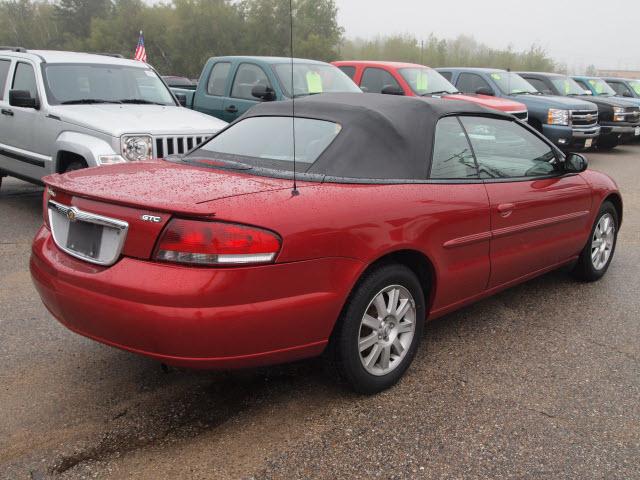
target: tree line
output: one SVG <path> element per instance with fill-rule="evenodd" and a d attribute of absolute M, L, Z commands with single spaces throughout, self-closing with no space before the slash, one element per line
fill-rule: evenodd
<path fill-rule="evenodd" d="M 289 0 L 172 0 L 166 3 L 149 4 L 139 0 L 0 0 L 0 45 L 14 45 L 28 48 L 117 53 L 131 59 L 137 42 L 139 31 L 143 29 L 149 62 L 164 74 L 175 74 L 193 77 L 198 75 L 204 62 L 213 55 L 263 55 L 290 56 Z M 535 45 L 525 52 L 490 48 L 467 36 L 461 36 L 453 40 L 440 39 L 431 35 L 422 40 L 410 35 L 381 36 L 371 39 L 347 39 L 338 21 L 335 0 L 294 0 L 294 55 L 299 57 L 330 61 L 338 59 L 359 59 L 407 61 L 434 66 L 482 66 L 520 70 L 561 70 L 542 48 Z"/>

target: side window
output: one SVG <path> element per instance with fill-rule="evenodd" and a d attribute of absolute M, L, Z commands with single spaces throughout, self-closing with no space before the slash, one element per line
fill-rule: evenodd
<path fill-rule="evenodd" d="M 37 87 L 34 69 L 30 64 L 20 62 L 16 66 L 12 88 L 14 90 L 25 90 L 30 92 L 32 98 L 38 98 Z"/>
<path fill-rule="evenodd" d="M 401 88 L 399 84 L 389 72 L 379 68 L 366 68 L 361 79 L 360 86 L 365 88 L 368 93 L 380 93 L 385 87 L 390 86 Z"/>
<path fill-rule="evenodd" d="M 356 68 L 352 66 L 338 66 L 339 69 L 353 80 L 355 76 Z"/>
<path fill-rule="evenodd" d="M 207 94 L 215 96 L 224 96 L 226 84 L 230 68 L 230 63 L 226 62 L 216 63 L 213 68 L 207 83 Z"/>
<path fill-rule="evenodd" d="M 465 93 L 475 94 L 479 88 L 486 88 L 490 90 L 494 90 L 493 89 L 486 80 L 485 80 L 479 75 L 472 73 L 461 73 L 458 78 L 456 87 L 462 92 Z"/>
<path fill-rule="evenodd" d="M 252 64 L 244 63 L 239 66 L 234 79 L 232 87 L 231 96 L 235 98 L 257 101 L 259 100 L 252 95 L 252 89 L 256 86 L 261 85 L 271 87 L 271 85 L 266 74 L 259 66 Z"/>
<path fill-rule="evenodd" d="M 436 128 L 434 139 L 434 147 L 431 168 L 430 178 L 435 179 L 461 179 L 478 178 L 478 173 L 473 155 L 464 131 L 456 117 L 446 117 L 438 121 Z"/>
<path fill-rule="evenodd" d="M 478 116 L 479 117 L 460 117 L 471 143 L 476 157 L 481 178 L 514 178 L 547 176 L 556 173 L 559 169 L 555 154 L 550 146 L 524 127 L 512 121 Z"/>
<path fill-rule="evenodd" d="M 590 86 L 588 86 L 586 82 L 580 79 L 575 79 L 576 82 L 585 90 L 589 92 L 591 92 L 591 90 Z"/>
<path fill-rule="evenodd" d="M 11 63 L 11 60 L 0 59 L 0 100 L 2 100 L 4 96 L 4 92 L 9 71 Z"/>
<path fill-rule="evenodd" d="M 550 88 L 546 85 L 544 81 L 536 78 L 526 77 L 522 77 L 531 84 L 538 91 L 548 95 L 553 95 L 553 93 Z"/>
<path fill-rule="evenodd" d="M 452 78 L 452 72 L 443 71 L 439 71 L 440 75 L 442 75 L 447 81 L 451 82 Z"/>
<path fill-rule="evenodd" d="M 632 93 L 630 89 L 623 83 L 619 82 L 606 82 L 615 90 L 616 94 L 621 96 L 625 94 L 625 93 L 630 94 Z M 1 83 L 1 79 L 0 77 L 0 81 Z"/>

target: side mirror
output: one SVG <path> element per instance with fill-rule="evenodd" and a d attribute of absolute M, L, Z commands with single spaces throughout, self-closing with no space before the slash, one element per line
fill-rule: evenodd
<path fill-rule="evenodd" d="M 495 94 L 493 90 L 491 88 L 487 87 L 479 87 L 476 91 L 475 93 L 479 95 L 494 96 Z"/>
<path fill-rule="evenodd" d="M 623 97 L 628 97 L 633 98 L 633 94 L 632 93 L 628 91 L 624 91 L 623 93 Z"/>
<path fill-rule="evenodd" d="M 251 92 L 253 97 L 261 99 L 263 101 L 274 101 L 276 98 L 275 91 L 271 88 L 267 86 L 261 85 L 257 85 L 253 87 Z"/>
<path fill-rule="evenodd" d="M 382 89 L 380 93 L 382 94 L 391 95 L 396 95 L 401 96 L 405 94 L 403 90 L 399 86 L 393 85 L 387 85 L 382 88 Z"/>
<path fill-rule="evenodd" d="M 564 163 L 564 171 L 572 173 L 580 173 L 585 171 L 588 167 L 588 160 L 584 155 L 576 153 L 569 153 L 566 157 Z"/>
<path fill-rule="evenodd" d="M 187 97 L 185 94 L 177 93 L 175 96 L 181 106 L 186 107 L 187 105 Z"/>
<path fill-rule="evenodd" d="M 39 103 L 37 98 L 32 98 L 30 92 L 26 90 L 10 90 L 9 95 L 9 102 L 11 106 L 26 108 L 39 109 Z"/>

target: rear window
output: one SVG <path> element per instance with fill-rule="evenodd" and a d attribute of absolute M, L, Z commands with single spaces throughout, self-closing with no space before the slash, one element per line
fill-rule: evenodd
<path fill-rule="evenodd" d="M 192 158 L 202 157 L 231 162 L 230 165 L 234 164 L 285 171 L 293 171 L 293 122 L 291 117 L 251 117 L 237 123 L 221 133 L 189 155 Z M 329 121 L 295 117 L 295 148 L 296 170 L 300 172 L 306 172 L 332 142 L 341 131 L 341 125 Z"/>

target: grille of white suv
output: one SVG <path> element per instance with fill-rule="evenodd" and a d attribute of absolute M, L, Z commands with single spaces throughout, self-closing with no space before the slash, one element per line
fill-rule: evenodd
<path fill-rule="evenodd" d="M 169 155 L 178 154 L 183 154 L 187 152 L 201 144 L 209 138 L 209 135 L 203 134 L 199 135 L 180 136 L 178 135 L 156 136 L 154 138 L 154 146 L 155 150 L 154 155 L 155 158 L 163 158 Z"/>

